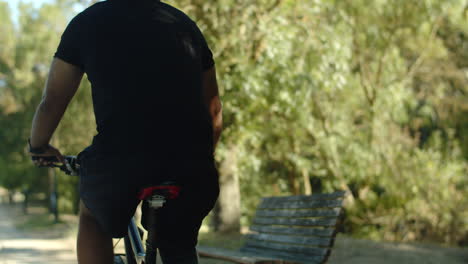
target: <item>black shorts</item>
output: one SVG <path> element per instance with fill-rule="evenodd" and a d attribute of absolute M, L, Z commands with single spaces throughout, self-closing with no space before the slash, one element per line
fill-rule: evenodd
<path fill-rule="evenodd" d="M 128 225 L 140 201 L 137 198 L 138 192 L 143 188 L 169 180 L 177 182 L 181 187 L 181 191 L 179 197 L 166 203 L 163 208 L 158 209 L 156 220 L 157 246 L 170 248 L 193 247 L 197 242 L 198 231 L 204 218 L 214 206 L 219 193 L 218 174 L 213 162 L 209 161 L 187 162 L 179 161 L 176 165 L 169 162 L 162 162 L 146 160 L 145 155 L 133 155 L 112 157 L 93 153 L 86 150 L 79 155 L 80 168 L 80 196 L 83 202 L 97 220 L 105 232 L 114 238 L 120 238 L 126 235 Z"/>

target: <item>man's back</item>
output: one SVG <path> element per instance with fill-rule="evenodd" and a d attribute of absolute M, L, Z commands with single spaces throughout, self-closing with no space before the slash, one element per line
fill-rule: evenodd
<path fill-rule="evenodd" d="M 64 34 L 56 55 L 65 61 L 78 66 L 86 72 L 91 83 L 98 133 L 90 150 L 105 153 L 121 153 L 131 151 L 149 152 L 164 158 L 183 152 L 182 159 L 212 158 L 213 148 L 213 139 L 211 118 L 203 99 L 202 73 L 214 66 L 212 55 L 202 35 L 194 23 L 185 14 L 166 4 L 156 1 L 109 0 L 95 4 L 74 18 Z"/>
<path fill-rule="evenodd" d="M 64 163 L 61 152 L 49 144 L 50 140 L 68 105 L 78 88 L 84 72 L 91 81 L 98 133 L 91 146 L 79 154 L 80 168 L 80 218 L 77 248 L 79 263 L 113 263 L 112 250 L 112 237 L 120 238 L 126 234 L 128 224 L 139 202 L 138 193 L 143 187 L 160 183 L 166 180 L 174 180 L 182 189 L 178 198 L 168 203 L 156 213 L 155 244 L 164 263 L 198 263 L 195 246 L 202 221 L 213 207 L 219 192 L 218 174 L 214 165 L 213 152 L 222 130 L 222 107 L 219 99 L 215 68 L 211 53 L 201 33 L 192 21 L 181 12 L 156 0 L 109 0 L 94 5 L 75 17 L 65 31 L 52 64 L 42 99 L 34 116 L 29 144 L 31 155 L 39 159 L 36 165 L 46 165 L 45 157 L 54 156 Z"/>

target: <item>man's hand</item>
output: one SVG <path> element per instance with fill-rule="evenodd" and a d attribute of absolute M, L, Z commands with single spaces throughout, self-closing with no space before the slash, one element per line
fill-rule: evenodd
<path fill-rule="evenodd" d="M 32 157 L 30 158 L 37 157 L 37 159 L 34 159 L 33 162 L 36 166 L 41 167 L 47 166 L 56 162 L 53 162 L 45 158 L 55 157 L 60 163 L 65 164 L 65 160 L 63 156 L 60 151 L 56 148 L 50 145 L 49 144 L 46 148 L 45 146 L 44 152 L 40 154 L 29 152 L 29 155 Z"/>

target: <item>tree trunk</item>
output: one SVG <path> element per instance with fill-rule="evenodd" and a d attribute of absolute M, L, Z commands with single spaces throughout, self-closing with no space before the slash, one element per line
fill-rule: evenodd
<path fill-rule="evenodd" d="M 54 220 L 56 224 L 57 223 L 59 222 L 58 200 L 58 187 L 57 176 L 54 170 L 50 168 L 51 169 L 48 169 L 49 176 L 49 180 L 51 180 L 50 189 L 50 208 L 51 212 L 54 216 Z"/>
<path fill-rule="evenodd" d="M 239 180 L 236 168 L 237 164 L 237 154 L 235 148 L 231 148 L 222 162 L 220 168 L 220 194 L 216 205 L 213 212 L 213 226 L 215 231 L 225 233 L 236 232 L 240 232 L 240 199 Z"/>
<path fill-rule="evenodd" d="M 296 177 L 295 173 L 291 172 L 288 173 L 288 178 L 290 187 L 290 191 L 294 194 L 292 195 L 299 195 L 300 193 L 300 186 L 299 182 Z"/>
<path fill-rule="evenodd" d="M 304 194 L 307 195 L 311 195 L 312 193 L 312 189 L 310 180 L 309 175 L 307 169 L 303 169 L 302 171 L 304 184 Z"/>
<path fill-rule="evenodd" d="M 14 202 L 14 192 L 12 191 L 8 191 L 9 204 L 12 205 Z"/>
<path fill-rule="evenodd" d="M 52 197 L 54 194 L 54 178 L 53 169 L 47 169 L 48 181 L 48 205 L 49 211 L 50 213 L 54 213 L 54 210 L 53 205 L 51 201 Z"/>
<path fill-rule="evenodd" d="M 26 188 L 23 192 L 24 197 L 23 204 L 23 212 L 24 214 L 28 214 L 28 207 L 29 203 L 30 191 L 27 189 Z"/>

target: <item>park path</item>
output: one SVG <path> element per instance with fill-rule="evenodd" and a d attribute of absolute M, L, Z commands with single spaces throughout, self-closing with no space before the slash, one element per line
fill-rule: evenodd
<path fill-rule="evenodd" d="M 354 264 L 468 264 L 468 248 L 450 248 L 434 245 L 382 242 L 378 242 L 339 236 L 335 244 L 329 263 L 334 264 Z M 77 264 L 75 249 L 75 237 L 63 238 L 60 234 L 64 230 L 54 230 L 25 233 L 15 228 L 15 221 L 18 221 L 18 211 L 12 207 L 0 203 L 0 264 Z M 201 259 L 200 264 L 213 264 L 230 263 L 217 260 Z M 120 243 L 117 252 L 123 252 L 122 243 Z"/>
<path fill-rule="evenodd" d="M 15 215 L 13 209 L 9 206 L 0 204 L 0 264 L 77 264 L 74 248 L 74 240 L 49 236 L 46 232 L 42 234 L 28 234 L 15 228 Z"/>

